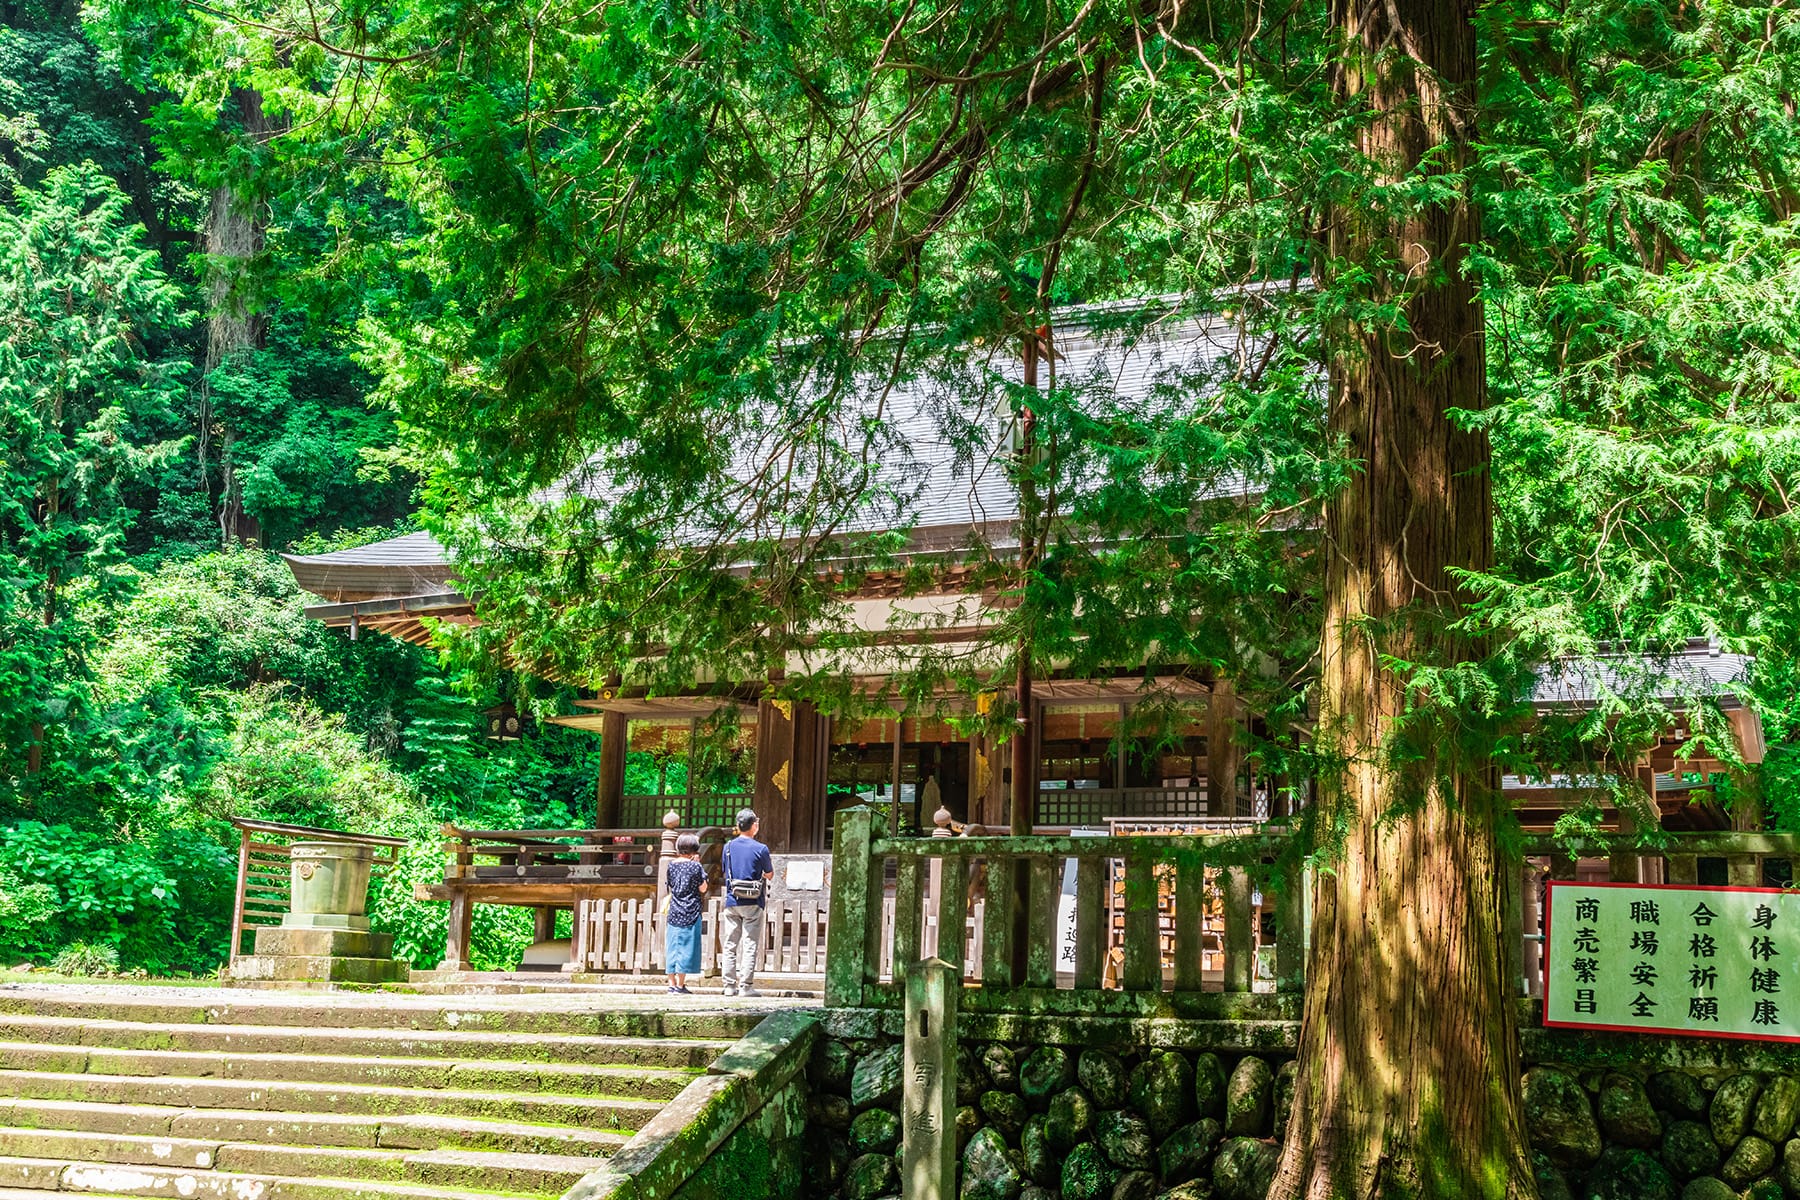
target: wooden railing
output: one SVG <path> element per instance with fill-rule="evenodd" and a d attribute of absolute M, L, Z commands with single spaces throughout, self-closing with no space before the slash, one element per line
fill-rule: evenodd
<path fill-rule="evenodd" d="M 1216 1012 L 1218 999 L 1201 1000 L 1202 992 L 1251 993 L 1256 951 L 1253 892 L 1273 900 L 1280 931 L 1275 941 L 1274 990 L 1297 991 L 1303 974 L 1306 909 L 1299 863 L 1283 860 L 1286 834 L 1266 831 L 1223 836 L 975 837 L 890 838 L 876 835 L 870 810 L 855 807 L 837 814 L 830 923 L 834 944 L 826 965 L 828 1005 L 898 1007 L 905 968 L 933 956 L 962 967 L 966 1008 L 993 1011 L 1143 1014 Z M 1222 964 L 1214 979 L 1204 967 L 1209 949 Z M 1065 901 L 1063 879 L 1071 862 L 1074 887 Z"/>
<path fill-rule="evenodd" d="M 663 834 L 660 828 L 557 830 L 469 830 L 447 823 L 442 830 L 446 838 L 446 882 L 580 881 L 638 883 L 654 888 L 656 862 Z"/>
<path fill-rule="evenodd" d="M 1280 826 L 1222 835 L 966 837 L 890 838 L 876 830 L 867 808 L 837 814 L 831 907 L 832 951 L 826 962 L 826 1003 L 835 1006 L 899 1007 L 905 968 L 933 956 L 961 968 L 964 1009 L 991 1012 L 1209 1016 L 1256 1009 L 1230 998 L 1253 990 L 1253 958 L 1259 950 L 1252 895 L 1274 896 L 1273 992 L 1302 991 L 1310 925 L 1310 883 Z M 1729 833 L 1658 833 L 1562 838 L 1528 835 L 1516 879 L 1509 875 L 1502 942 L 1514 995 L 1542 996 L 1542 882 L 1599 875 L 1615 881 L 1750 886 L 1794 880 L 1800 861 L 1800 834 Z M 1073 895 L 1064 896 L 1063 878 L 1073 862 Z M 1771 874 L 1770 860 L 1786 863 Z"/>
<path fill-rule="evenodd" d="M 662 915 L 655 900 L 583 900 L 578 906 L 574 930 L 576 961 L 580 970 L 600 972 L 659 973 L 665 964 Z M 821 977 L 825 971 L 828 915 L 822 902 L 810 899 L 797 901 L 770 900 L 765 910 L 758 974 Z M 716 972 L 723 901 L 716 894 L 706 905 L 703 914 L 701 976 Z"/>
<path fill-rule="evenodd" d="M 233 965 L 245 952 L 244 935 L 255 928 L 279 925 L 289 909 L 291 894 L 291 843 L 308 841 L 328 841 L 372 847 L 372 872 L 388 870 L 396 862 L 399 849 L 407 844 L 407 839 L 233 817 L 230 822 L 241 834 L 229 959 Z"/>

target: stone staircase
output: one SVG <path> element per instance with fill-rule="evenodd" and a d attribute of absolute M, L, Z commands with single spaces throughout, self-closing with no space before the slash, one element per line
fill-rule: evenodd
<path fill-rule="evenodd" d="M 764 1014 L 750 1010 L 621 1008 L 619 997 L 529 996 L 459 998 L 337 993 L 321 996 L 217 989 L 0 987 L 0 1200 L 28 1200 L 51 1191 L 182 1200 L 407 1200 L 470 1196 L 556 1197 L 611 1154 Z"/>

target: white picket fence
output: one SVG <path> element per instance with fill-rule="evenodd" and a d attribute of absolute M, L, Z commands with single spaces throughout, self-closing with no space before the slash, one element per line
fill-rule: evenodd
<path fill-rule="evenodd" d="M 581 901 L 574 923 L 575 960 L 584 972 L 661 973 L 665 960 L 662 922 L 655 899 Z M 822 900 L 770 901 L 766 908 L 758 970 L 763 973 L 823 977 L 828 923 L 828 901 Z M 702 975 L 716 972 L 722 898 L 710 899 L 702 916 Z"/>

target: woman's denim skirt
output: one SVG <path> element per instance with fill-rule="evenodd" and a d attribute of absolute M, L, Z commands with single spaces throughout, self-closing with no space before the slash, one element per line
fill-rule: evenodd
<path fill-rule="evenodd" d="M 700 936 L 702 922 L 697 920 L 688 926 L 667 925 L 665 932 L 665 947 L 666 973 L 674 974 L 698 973 L 701 963 L 701 951 Z"/>

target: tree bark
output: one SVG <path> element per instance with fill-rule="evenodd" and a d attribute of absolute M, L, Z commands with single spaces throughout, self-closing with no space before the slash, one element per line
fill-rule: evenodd
<path fill-rule="evenodd" d="M 226 180 L 215 187 L 203 230 L 203 248 L 208 257 L 207 284 L 209 304 L 206 353 L 201 386 L 198 455 L 202 488 L 207 486 L 209 448 L 215 431 L 210 388 L 210 374 L 240 353 L 262 347 L 267 322 L 256 305 L 250 282 L 253 261 L 263 250 L 265 229 L 260 201 L 246 194 L 238 181 Z M 218 426 L 221 485 L 218 517 L 223 545 L 228 548 L 242 542 L 261 543 L 260 525 L 243 509 L 241 485 L 233 455 L 235 435 L 228 422 Z M 232 95 L 246 140 L 265 141 L 275 129 L 266 117 L 258 92 L 235 88 Z"/>
<path fill-rule="evenodd" d="M 1330 426 L 1362 468 L 1327 507 L 1325 623 L 1322 631 L 1319 740 L 1331 766 L 1321 771 L 1319 826 L 1334 852 L 1317 888 L 1313 945 L 1288 1137 L 1271 1197 L 1343 1200 L 1537 1196 L 1520 1122 L 1516 1013 L 1504 986 L 1498 827 L 1506 818 L 1484 731 L 1473 718 L 1413 696 L 1394 662 L 1442 666 L 1478 659 L 1482 648 L 1448 628 L 1467 598 L 1452 572 L 1487 568 L 1493 559 L 1489 448 L 1485 437 L 1458 429 L 1449 412 L 1484 407 L 1483 322 L 1477 291 L 1465 274 L 1466 247 L 1479 236 L 1478 214 L 1460 185 L 1445 199 L 1397 211 L 1395 193 L 1374 191 L 1332 213 L 1327 259 L 1366 271 L 1348 317 L 1329 331 Z M 1476 48 L 1469 8 L 1462 0 L 1335 0 L 1333 17 L 1347 51 L 1337 90 L 1347 108 L 1369 114 L 1357 138 L 1377 184 L 1461 171 L 1471 155 Z M 1371 318 L 1389 304 L 1404 320 Z"/>

